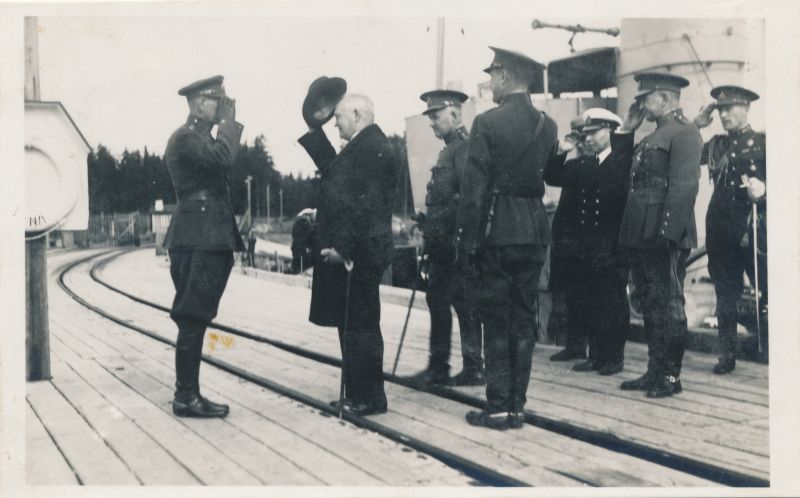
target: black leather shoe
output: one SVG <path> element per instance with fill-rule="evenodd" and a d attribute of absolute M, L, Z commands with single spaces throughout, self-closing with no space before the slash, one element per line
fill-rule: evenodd
<path fill-rule="evenodd" d="M 490 414 L 484 411 L 471 411 L 466 414 L 466 419 L 469 424 L 473 426 L 484 427 L 503 431 L 509 429 L 508 412 L 502 412 L 494 414 Z"/>
<path fill-rule="evenodd" d="M 205 399 L 198 393 L 194 393 L 185 398 L 176 397 L 172 402 L 173 414 L 180 417 L 211 418 L 222 418 L 228 415 L 229 411 L 228 405 L 214 403 Z"/>
<path fill-rule="evenodd" d="M 597 370 L 602 366 L 599 362 L 595 360 L 589 359 L 588 361 L 577 363 L 571 367 L 573 371 L 582 372 Z"/>
<path fill-rule="evenodd" d="M 626 390 L 638 390 L 647 391 L 656 385 L 657 381 L 656 375 L 650 372 L 646 372 L 645 374 L 640 377 L 636 379 L 622 382 L 619 389 Z"/>
<path fill-rule="evenodd" d="M 404 379 L 412 385 L 419 388 L 425 388 L 435 386 L 443 386 L 449 383 L 449 372 L 446 370 L 441 370 L 428 368 L 412 376 L 407 377 Z"/>
<path fill-rule="evenodd" d="M 508 420 L 508 424 L 509 428 L 514 429 L 520 429 L 524 426 L 525 422 L 525 417 L 524 412 L 509 412 L 507 420 Z"/>
<path fill-rule="evenodd" d="M 585 352 L 574 350 L 567 349 L 563 349 L 563 350 L 552 355 L 549 358 L 550 361 L 566 361 L 574 359 L 585 359 L 586 357 Z"/>
<path fill-rule="evenodd" d="M 624 362 L 612 362 L 610 363 L 606 363 L 601 366 L 598 370 L 598 374 L 606 376 L 613 375 L 622 371 L 624 367 Z"/>
<path fill-rule="evenodd" d="M 378 405 L 365 403 L 356 403 L 352 402 L 350 403 L 346 403 L 344 407 L 344 411 L 352 415 L 359 417 L 387 413 L 387 405 L 385 404 Z"/>
<path fill-rule="evenodd" d="M 480 386 L 485 385 L 486 381 L 482 370 L 466 370 L 466 369 L 450 379 L 449 384 L 452 386 Z"/>
<path fill-rule="evenodd" d="M 668 397 L 682 392 L 682 386 L 679 378 L 671 376 L 664 376 L 661 381 L 647 392 L 647 398 L 659 398 Z"/>
<path fill-rule="evenodd" d="M 731 372 L 735 369 L 736 361 L 734 357 L 720 357 L 717 364 L 713 368 L 713 373 L 719 375 L 726 374 Z"/>

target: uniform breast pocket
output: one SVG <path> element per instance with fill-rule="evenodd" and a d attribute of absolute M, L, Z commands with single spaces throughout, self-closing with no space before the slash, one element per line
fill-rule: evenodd
<path fill-rule="evenodd" d="M 643 169 L 649 174 L 654 174 L 665 178 L 668 169 L 669 159 L 669 145 L 664 143 L 656 142 L 654 143 L 648 143 L 644 150 L 643 159 Z"/>

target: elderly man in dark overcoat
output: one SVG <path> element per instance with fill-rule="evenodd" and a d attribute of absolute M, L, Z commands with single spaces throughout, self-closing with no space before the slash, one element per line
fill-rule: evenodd
<path fill-rule="evenodd" d="M 594 153 L 590 156 L 566 161 L 566 155 L 573 147 L 572 141 L 562 140 L 559 144 L 559 155 L 546 166 L 544 178 L 549 184 L 561 187 L 574 198 L 575 209 L 564 223 L 564 237 L 568 240 L 559 247 L 570 262 L 570 281 L 566 286 L 568 314 L 577 327 L 586 332 L 589 346 L 589 360 L 572 366 L 575 371 L 596 371 L 602 375 L 614 375 L 623 369 L 624 348 L 630 319 L 626 288 L 628 281 L 628 267 L 625 252 L 618 244 L 619 226 L 625 206 L 633 147 L 631 134 L 614 135 L 612 130 L 622 124 L 622 119 L 603 108 L 592 108 L 583 113 L 585 145 Z"/>
<path fill-rule="evenodd" d="M 228 175 L 238 153 L 243 126 L 235 121 L 235 102 L 226 96 L 221 75 L 184 86 L 178 93 L 187 98 L 190 110 L 189 120 L 172 134 L 166 147 L 165 159 L 177 196 L 177 207 L 167 232 L 164 245 L 169 250 L 171 275 L 176 291 L 170 315 L 179 329 L 176 348 L 176 389 L 173 405 L 174 415 L 194 417 L 224 417 L 229 411 L 228 406 L 211 402 L 201 395 L 199 389 L 199 371 L 204 334 L 207 326 L 215 316 L 233 264 L 233 251 L 244 251 L 244 245 L 236 225 L 229 198 Z M 216 139 L 210 134 L 215 123 L 217 127 Z"/>
<path fill-rule="evenodd" d="M 383 378 L 383 341 L 380 325 L 379 285 L 383 274 L 390 262 L 393 250 L 391 227 L 393 200 L 397 179 L 397 163 L 385 134 L 374 122 L 373 105 L 370 99 L 361 95 L 346 95 L 336 105 L 334 114 L 340 135 L 347 143 L 337 155 L 321 127 L 321 122 L 308 119 L 309 131 L 298 140 L 319 168 L 320 182 L 317 216 L 317 239 L 312 287 L 310 322 L 322 326 L 337 327 L 343 356 L 345 396 L 343 410 L 357 416 L 385 413 L 387 409 Z M 352 263 L 352 271 L 348 306 L 346 312 L 348 268 Z M 322 82 L 321 87 L 337 87 L 338 79 L 330 78 Z"/>

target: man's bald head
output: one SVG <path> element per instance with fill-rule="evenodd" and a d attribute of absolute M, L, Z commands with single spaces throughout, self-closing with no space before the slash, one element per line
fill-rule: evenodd
<path fill-rule="evenodd" d="M 354 135 L 366 127 L 374 123 L 374 106 L 370 98 L 366 96 L 358 94 L 348 94 L 343 97 L 337 105 L 334 114 L 336 121 L 335 126 L 339 129 L 340 137 L 346 140 L 350 140 Z"/>

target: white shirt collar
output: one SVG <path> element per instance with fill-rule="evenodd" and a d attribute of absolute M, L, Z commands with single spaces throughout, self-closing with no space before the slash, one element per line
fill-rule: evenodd
<path fill-rule="evenodd" d="M 609 146 L 598 154 L 598 159 L 600 164 L 601 163 L 610 155 L 611 151 L 611 147 Z"/>

